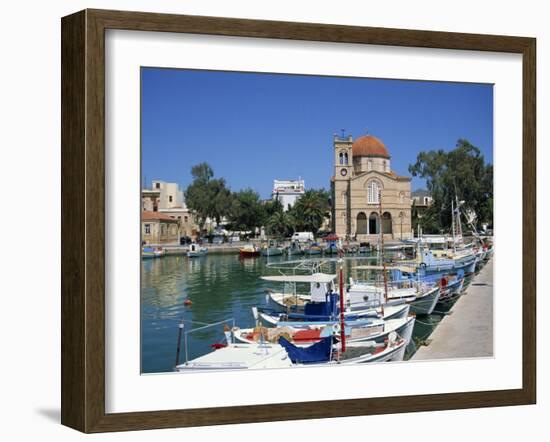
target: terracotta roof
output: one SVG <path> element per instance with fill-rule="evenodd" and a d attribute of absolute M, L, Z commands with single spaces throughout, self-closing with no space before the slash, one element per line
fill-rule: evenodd
<path fill-rule="evenodd" d="M 356 139 L 352 146 L 352 153 L 354 157 L 369 156 L 377 157 L 390 158 L 389 152 L 381 140 L 374 136 L 370 135 L 366 135 L 360 137 Z"/>
<path fill-rule="evenodd" d="M 144 220 L 155 220 L 168 221 L 177 222 L 177 219 L 175 219 L 169 216 L 162 213 L 150 211 L 142 211 L 141 219 Z"/>

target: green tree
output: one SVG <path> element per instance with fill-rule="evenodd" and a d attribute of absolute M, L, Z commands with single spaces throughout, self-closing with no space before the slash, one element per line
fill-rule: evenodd
<path fill-rule="evenodd" d="M 276 199 L 270 200 L 266 202 L 264 206 L 266 215 L 268 218 L 274 215 L 274 214 L 281 213 L 284 211 L 282 204 L 278 198 L 278 196 Z"/>
<path fill-rule="evenodd" d="M 216 220 L 218 225 L 223 217 L 228 215 L 232 204 L 232 196 L 223 178 L 214 179 L 214 172 L 208 163 L 201 163 L 191 167 L 191 172 L 193 179 L 192 183 L 185 189 L 185 200 L 188 207 L 195 212 L 200 229 L 203 230 L 205 221 L 209 217 Z"/>
<path fill-rule="evenodd" d="M 485 163 L 485 159 L 478 148 L 465 139 L 459 139 L 454 150 L 446 152 L 442 150 L 423 152 L 419 153 L 415 164 L 409 165 L 409 172 L 413 175 L 426 179 L 428 190 L 432 193 L 433 204 L 424 216 L 430 215 L 433 229 L 448 229 L 451 225 L 452 216 L 451 211 L 451 203 L 457 198 L 465 202 L 462 210 L 473 210 L 476 214 L 478 223 L 486 222 L 492 225 L 493 213 L 493 165 Z M 424 221 L 420 222 L 424 228 Z"/>
<path fill-rule="evenodd" d="M 289 212 L 285 212 L 281 210 L 274 213 L 267 219 L 266 229 L 268 235 L 282 237 L 287 237 L 291 235 L 294 231 L 294 218 Z"/>
<path fill-rule="evenodd" d="M 439 218 L 440 218 L 439 214 L 436 210 L 434 205 L 433 205 L 422 211 L 417 208 L 414 201 L 411 209 L 412 225 L 414 232 L 418 232 L 418 226 L 420 225 L 424 234 L 434 234 L 441 233 L 441 227 Z"/>
<path fill-rule="evenodd" d="M 313 189 L 305 192 L 295 203 L 290 211 L 290 215 L 294 218 L 294 226 L 297 231 L 312 231 L 314 234 L 318 232 L 326 217 L 328 217 L 330 212 L 329 193 L 323 189 Z"/>
<path fill-rule="evenodd" d="M 257 227 L 261 227 L 264 223 L 266 218 L 265 208 L 261 201 L 259 194 L 251 189 L 249 188 L 233 193 L 231 205 L 229 212 L 229 219 L 234 230 L 246 231 L 247 230 L 253 230 Z"/>
<path fill-rule="evenodd" d="M 214 176 L 214 172 L 209 164 L 205 162 L 196 165 L 191 167 L 191 173 L 194 180 L 199 182 L 206 183 Z"/>
<path fill-rule="evenodd" d="M 221 178 L 209 181 L 209 192 L 212 199 L 212 207 L 210 216 L 215 219 L 218 225 L 219 225 L 223 217 L 229 215 L 231 208 L 233 199 L 233 195 L 229 188 L 226 185 L 225 179 Z"/>

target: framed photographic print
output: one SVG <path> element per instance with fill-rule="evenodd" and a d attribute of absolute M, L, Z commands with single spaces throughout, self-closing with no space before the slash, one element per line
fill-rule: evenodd
<path fill-rule="evenodd" d="M 536 269 L 535 42 L 533 38 L 96 10 L 84 10 L 62 19 L 62 423 L 85 432 L 96 432 L 528 404 L 536 401 Z"/>

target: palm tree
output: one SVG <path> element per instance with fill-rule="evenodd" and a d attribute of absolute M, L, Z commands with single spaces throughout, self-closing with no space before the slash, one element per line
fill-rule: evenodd
<path fill-rule="evenodd" d="M 296 225 L 297 229 L 317 233 L 329 211 L 329 200 L 328 193 L 322 189 L 320 190 L 308 190 L 297 200 L 292 209 L 292 214 L 296 221 Z"/>
<path fill-rule="evenodd" d="M 267 231 L 269 235 L 285 237 L 290 235 L 293 230 L 294 221 L 292 217 L 288 212 L 279 211 L 270 216 L 267 222 Z"/>

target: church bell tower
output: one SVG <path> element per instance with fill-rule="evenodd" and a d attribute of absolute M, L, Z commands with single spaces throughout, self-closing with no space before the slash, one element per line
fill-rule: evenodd
<path fill-rule="evenodd" d="M 334 171 L 333 194 L 333 232 L 341 237 L 351 233 L 350 204 L 350 181 L 353 174 L 353 157 L 352 150 L 353 140 L 352 136 L 341 136 L 334 135 Z"/>

